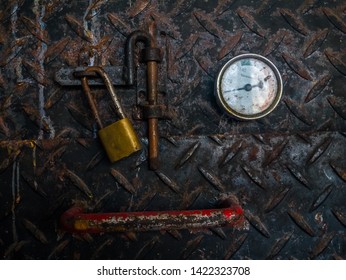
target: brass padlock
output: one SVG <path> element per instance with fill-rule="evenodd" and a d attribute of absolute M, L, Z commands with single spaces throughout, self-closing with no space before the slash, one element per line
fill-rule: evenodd
<path fill-rule="evenodd" d="M 109 77 L 102 67 L 92 66 L 85 69 L 86 74 L 93 72 L 102 78 L 113 101 L 115 108 L 120 120 L 105 127 L 103 127 L 98 111 L 96 107 L 95 101 L 88 84 L 87 76 L 91 75 L 86 75 L 81 78 L 82 87 L 87 97 L 96 121 L 101 129 L 98 132 L 99 137 L 111 162 L 114 162 L 128 156 L 141 149 L 141 145 L 137 135 L 130 121 L 126 116 L 122 108 L 120 101 L 115 93 L 115 90 Z"/>

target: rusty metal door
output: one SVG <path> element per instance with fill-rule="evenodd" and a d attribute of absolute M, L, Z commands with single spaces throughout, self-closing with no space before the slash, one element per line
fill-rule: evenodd
<path fill-rule="evenodd" d="M 0 7 L 0 255 L 7 259 L 303 259 L 344 259 L 346 255 L 346 159 L 345 155 L 346 133 L 345 89 L 346 75 L 346 6 L 343 0 L 267 1 L 234 0 L 212 1 L 175 1 L 153 0 L 121 1 L 108 0 L 72 1 L 2 0 Z M 157 44 L 164 51 L 159 73 L 159 100 L 175 111 L 171 118 L 159 121 L 160 168 L 156 171 L 149 170 L 147 160 L 147 124 L 136 119 L 136 106 L 146 98 L 145 66 L 139 64 L 136 87 L 117 87 L 118 94 L 145 147 L 142 152 L 110 165 L 96 135 L 97 129 L 80 86 L 61 86 L 56 80 L 56 73 L 63 68 L 75 68 L 88 65 L 123 66 L 126 37 L 134 30 L 146 30 L 151 23 L 157 27 Z M 225 228 L 134 233 L 117 233 L 72 235 L 61 230 L 59 220 L 62 213 L 74 204 L 93 212 L 198 209 L 212 208 L 218 199 L 228 194 L 235 195 L 245 212 L 246 222 L 240 229 Z M 213 92 L 216 73 L 225 62 L 236 55 L 249 52 L 266 56 L 277 66 L 284 79 L 283 97 L 278 107 L 264 119 L 245 122 L 231 119 L 217 106 Z M 105 88 L 101 86 L 96 91 L 103 118 L 111 123 L 114 115 L 109 106 Z"/>

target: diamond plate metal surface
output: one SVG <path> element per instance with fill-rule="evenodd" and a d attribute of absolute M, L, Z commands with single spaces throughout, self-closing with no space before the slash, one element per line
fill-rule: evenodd
<path fill-rule="evenodd" d="M 346 258 L 346 190 L 346 121 L 344 84 L 346 79 L 346 6 L 343 1 L 259 1 L 237 0 L 211 1 L 170 1 L 148 0 L 126 1 L 51 1 L 9 0 L 0 3 L 0 257 L 6 259 L 341 259 Z M 146 123 L 136 120 L 137 107 L 146 99 L 145 66 L 139 62 L 136 87 L 117 87 L 118 93 L 145 147 L 141 153 L 114 164 L 109 163 L 96 135 L 97 128 L 80 87 L 63 87 L 54 80 L 59 69 L 83 67 L 90 65 L 123 67 L 126 36 L 137 29 L 145 30 L 153 23 L 157 29 L 157 43 L 164 55 L 160 65 L 159 100 L 173 107 L 175 113 L 172 120 L 159 120 L 161 165 L 157 172 L 148 171 Z M 228 194 L 235 196 L 245 211 L 246 221 L 241 229 L 228 228 L 161 232 L 91 235 L 73 235 L 63 232 L 59 225 L 60 214 L 73 205 L 83 206 L 90 212 L 130 211 L 213 208 L 219 198 Z M 265 118 L 249 122 L 236 121 L 228 117 L 218 108 L 213 94 L 215 74 L 230 57 L 247 52 L 259 53 L 273 61 L 283 76 L 284 84 L 283 98 L 277 108 Z M 102 86 L 95 90 L 105 123 L 115 119 Z"/>

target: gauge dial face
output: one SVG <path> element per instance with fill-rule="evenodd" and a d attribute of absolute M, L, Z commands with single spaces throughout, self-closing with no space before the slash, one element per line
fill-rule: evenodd
<path fill-rule="evenodd" d="M 267 59 L 261 56 L 254 54 L 245 54 L 234 58 L 224 65 L 219 74 L 217 80 L 217 91 L 218 103 L 230 114 L 241 119 L 256 119 L 265 116 L 275 108 L 281 97 L 282 89 L 282 81 L 279 73 L 276 67 Z"/>

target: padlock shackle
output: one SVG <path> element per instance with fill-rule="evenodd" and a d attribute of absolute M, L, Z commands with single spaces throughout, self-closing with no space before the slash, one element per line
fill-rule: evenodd
<path fill-rule="evenodd" d="M 150 48 L 154 46 L 154 43 L 149 33 L 142 31 L 138 30 L 133 32 L 128 36 L 125 47 L 125 68 L 126 66 L 125 73 L 125 78 L 127 85 L 131 86 L 134 85 L 135 75 L 135 66 L 134 51 L 136 47 L 137 42 L 143 42 L 145 46 L 145 48 Z"/>
<path fill-rule="evenodd" d="M 89 87 L 87 78 L 86 76 L 81 78 L 81 84 L 84 92 L 87 98 L 96 122 L 101 130 L 103 127 L 103 125 L 97 108 L 95 102 L 94 98 Z"/>
<path fill-rule="evenodd" d="M 121 105 L 120 101 L 117 96 L 111 80 L 107 73 L 102 67 L 96 66 L 91 66 L 87 68 L 86 68 L 84 72 L 93 72 L 98 74 L 102 79 L 103 80 L 106 87 L 111 96 L 111 98 L 114 104 L 116 112 L 117 112 L 119 118 L 122 119 L 126 118 L 126 116 Z M 92 96 L 90 88 L 87 81 L 87 77 L 85 76 L 86 77 L 82 77 L 81 81 L 83 89 L 87 96 L 90 105 L 96 120 L 101 129 L 103 127 L 93 96 Z"/>

